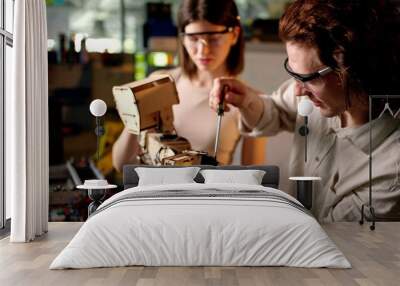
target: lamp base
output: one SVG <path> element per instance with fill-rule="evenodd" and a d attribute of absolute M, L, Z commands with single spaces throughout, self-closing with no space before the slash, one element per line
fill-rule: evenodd
<path fill-rule="evenodd" d="M 312 183 L 314 182 L 310 181 L 297 181 L 297 198 L 309 211 L 312 207 L 313 196 Z"/>
<path fill-rule="evenodd" d="M 88 216 L 89 216 L 94 213 L 101 204 L 103 199 L 105 198 L 106 192 L 108 190 L 104 189 L 88 189 L 88 194 L 89 198 L 93 201 L 89 204 L 88 209 Z"/>
<path fill-rule="evenodd" d="M 297 187 L 297 198 L 304 206 L 306 208 L 311 211 L 313 200 L 313 181 L 318 181 L 322 179 L 319 177 L 291 177 L 288 179 L 295 181 L 296 181 Z"/>

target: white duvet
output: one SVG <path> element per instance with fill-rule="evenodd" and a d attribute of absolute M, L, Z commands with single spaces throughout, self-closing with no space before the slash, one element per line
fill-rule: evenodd
<path fill-rule="evenodd" d="M 181 184 L 174 185 L 135 187 L 116 194 L 101 205 L 98 213 L 89 218 L 72 240 L 50 265 L 50 269 L 106 267 L 135 265 L 156 266 L 278 266 L 350 268 L 350 264 L 327 235 L 316 220 L 310 215 L 289 204 L 260 198 L 233 197 L 185 197 L 136 199 L 117 201 L 123 197 L 149 191 L 187 190 L 205 192 L 209 189 L 220 191 L 262 191 L 283 197 L 295 203 L 299 204 L 295 199 L 278 190 L 254 185 L 210 184 Z"/>

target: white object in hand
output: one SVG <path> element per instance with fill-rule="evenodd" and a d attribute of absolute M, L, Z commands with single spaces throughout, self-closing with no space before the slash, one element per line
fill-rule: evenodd
<path fill-rule="evenodd" d="M 105 102 L 103 100 L 99 99 L 96 99 L 92 101 L 90 105 L 90 111 L 93 116 L 99 117 L 103 116 L 106 112 L 107 110 L 107 106 Z"/>
<path fill-rule="evenodd" d="M 303 116 L 307 116 L 311 114 L 313 110 L 313 105 L 312 101 L 307 98 L 302 98 L 300 102 L 298 104 L 298 111 L 299 115 Z"/>

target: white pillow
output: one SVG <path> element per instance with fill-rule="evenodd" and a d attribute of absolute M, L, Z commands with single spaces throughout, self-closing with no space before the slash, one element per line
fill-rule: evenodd
<path fill-rule="evenodd" d="M 223 170 L 208 169 L 199 171 L 204 178 L 206 183 L 229 183 L 244 184 L 257 185 L 261 185 L 264 176 L 266 172 L 262 170 Z"/>
<path fill-rule="evenodd" d="M 174 184 L 195 183 L 194 179 L 200 169 L 199 167 L 194 167 L 172 168 L 163 168 L 165 167 L 157 168 L 138 167 L 134 169 L 138 175 L 139 179 L 138 186 L 157 185 L 170 184 Z"/>

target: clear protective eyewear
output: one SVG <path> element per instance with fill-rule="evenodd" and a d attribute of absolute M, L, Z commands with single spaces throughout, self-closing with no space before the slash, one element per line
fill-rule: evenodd
<path fill-rule="evenodd" d="M 233 31 L 233 27 L 226 27 L 224 30 L 220 31 L 208 31 L 192 33 L 180 33 L 181 38 L 182 36 L 183 42 L 187 48 L 193 49 L 197 48 L 200 43 L 201 43 L 207 46 L 213 47 L 217 47 L 223 44 L 224 40 L 224 35 Z"/>
<path fill-rule="evenodd" d="M 305 85 L 305 83 L 309 82 L 316 79 L 324 76 L 329 73 L 333 71 L 334 70 L 330 67 L 326 67 L 319 70 L 313 73 L 307 74 L 301 74 L 293 72 L 290 68 L 288 64 L 288 58 L 286 58 L 286 60 L 284 62 L 284 67 L 287 73 L 298 81 Z"/>

